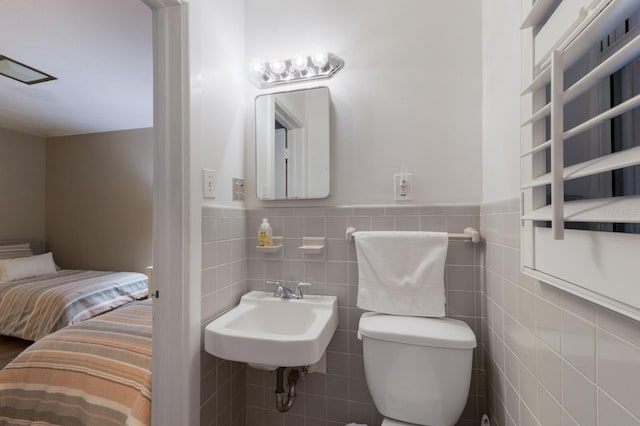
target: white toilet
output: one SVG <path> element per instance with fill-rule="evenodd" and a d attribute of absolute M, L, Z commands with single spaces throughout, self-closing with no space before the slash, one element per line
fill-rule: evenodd
<path fill-rule="evenodd" d="M 465 406 L 470 386 L 473 350 L 476 346 L 476 340 L 473 332 L 465 322 L 449 318 L 432 318 L 390 315 L 370 312 L 362 315 L 359 325 L 359 336 L 363 341 L 363 352 L 366 381 L 373 400 L 380 413 L 385 416 L 382 426 L 409 425 L 452 426 L 458 421 Z"/>

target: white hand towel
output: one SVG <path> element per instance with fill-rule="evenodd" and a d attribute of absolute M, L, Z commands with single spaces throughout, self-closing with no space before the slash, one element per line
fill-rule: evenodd
<path fill-rule="evenodd" d="M 357 306 L 362 309 L 384 313 L 399 315 L 437 317 L 445 317 L 445 307 L 444 270 L 448 244 L 448 234 L 441 232 L 373 232 L 354 232 L 358 262 L 359 284 Z"/>

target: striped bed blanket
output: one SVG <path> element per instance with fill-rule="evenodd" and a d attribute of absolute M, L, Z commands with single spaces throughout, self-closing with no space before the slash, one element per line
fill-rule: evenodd
<path fill-rule="evenodd" d="M 0 371 L 0 425 L 24 425 L 31 424 L 77 426 L 149 425 L 151 414 L 152 310 L 152 300 L 134 302 L 110 312 L 68 327 L 51 334 L 36 342 Z"/>
<path fill-rule="evenodd" d="M 8 282 L 0 283 L 0 335 L 12 336 L 27 340 L 37 341 L 48 334 L 67 326 L 90 318 L 113 309 L 124 304 L 147 296 L 148 288 L 147 276 L 139 273 L 74 270 L 61 270 L 56 273 L 37 277 Z"/>

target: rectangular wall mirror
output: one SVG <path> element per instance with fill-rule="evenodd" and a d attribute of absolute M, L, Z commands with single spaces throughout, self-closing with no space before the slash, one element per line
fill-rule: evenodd
<path fill-rule="evenodd" d="M 327 198 L 330 193 L 330 103 L 329 88 L 321 87 L 257 96 L 256 101 L 256 151 L 256 170 L 257 198 L 263 200 L 306 199 Z"/>

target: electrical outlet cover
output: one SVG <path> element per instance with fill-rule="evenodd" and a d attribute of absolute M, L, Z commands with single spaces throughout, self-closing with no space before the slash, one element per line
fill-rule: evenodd
<path fill-rule="evenodd" d="M 394 174 L 394 200 L 399 201 L 409 201 L 413 200 L 413 174 L 409 173 L 402 174 Z M 403 182 L 403 177 L 405 181 Z"/>

